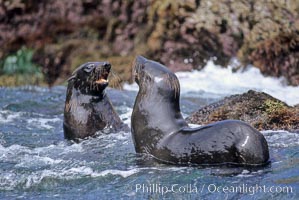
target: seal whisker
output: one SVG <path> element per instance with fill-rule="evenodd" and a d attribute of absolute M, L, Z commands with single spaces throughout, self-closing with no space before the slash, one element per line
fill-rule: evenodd
<path fill-rule="evenodd" d="M 119 89 L 122 89 L 122 85 L 121 84 L 122 80 L 119 75 L 118 75 L 113 71 L 111 70 L 110 76 L 111 78 L 109 79 L 109 83 L 111 83 L 111 87 Z"/>

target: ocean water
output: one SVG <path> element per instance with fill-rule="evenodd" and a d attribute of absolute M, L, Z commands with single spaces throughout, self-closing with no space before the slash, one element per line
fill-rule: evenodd
<path fill-rule="evenodd" d="M 150 160 L 135 153 L 130 132 L 100 133 L 96 137 L 77 143 L 64 140 L 62 127 L 63 111 L 66 88 L 62 85 L 51 89 L 38 87 L 27 86 L 14 88 L 0 88 L 0 199 L 168 199 L 293 199 L 299 199 L 299 134 L 285 131 L 274 131 L 268 130 L 263 132 L 269 144 L 271 164 L 267 166 L 258 168 L 230 167 L 181 167 L 158 164 L 153 164 Z M 241 93 L 251 89 L 267 92 L 291 105 L 299 104 L 299 87 L 284 86 L 283 79 L 268 78 L 261 75 L 258 70 L 251 68 L 244 72 L 231 73 L 231 69 L 223 69 L 209 63 L 202 72 L 181 72 L 177 73 L 181 83 L 181 108 L 185 117 L 202 106 L 215 101 L 231 94 Z M 129 125 L 133 105 L 136 94 L 137 86 L 126 84 L 123 91 L 108 89 L 108 94 L 121 118 Z"/>

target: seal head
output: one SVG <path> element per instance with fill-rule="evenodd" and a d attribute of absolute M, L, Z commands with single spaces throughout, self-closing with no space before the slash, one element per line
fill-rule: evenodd
<path fill-rule="evenodd" d="M 80 91 L 83 94 L 91 95 L 95 96 L 102 95 L 102 94 L 104 90 L 108 85 L 108 78 L 110 71 L 111 67 L 110 63 L 106 62 L 89 62 L 82 65 L 75 70 L 72 75 L 68 80 L 69 84 L 72 84 L 75 89 Z"/>

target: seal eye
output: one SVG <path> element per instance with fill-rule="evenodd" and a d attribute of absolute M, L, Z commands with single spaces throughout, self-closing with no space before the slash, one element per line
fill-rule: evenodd
<path fill-rule="evenodd" d="M 93 70 L 94 66 L 94 64 L 88 64 L 88 65 L 84 67 L 84 71 L 89 73 L 90 72 Z"/>

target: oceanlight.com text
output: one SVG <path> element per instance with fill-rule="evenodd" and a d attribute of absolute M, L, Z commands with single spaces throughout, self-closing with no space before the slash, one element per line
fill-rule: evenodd
<path fill-rule="evenodd" d="M 197 186 L 190 184 L 180 185 L 182 184 L 173 184 L 169 185 L 157 184 L 135 184 L 135 192 L 138 193 L 159 194 L 164 195 L 168 193 L 212 193 L 221 193 L 225 194 L 232 193 L 237 193 L 241 194 L 254 195 L 258 193 L 283 193 L 288 194 L 294 192 L 292 186 L 275 186 L 257 185 L 259 184 L 251 185 L 246 184 L 236 185 L 225 185 L 215 184 L 204 184 Z"/>

